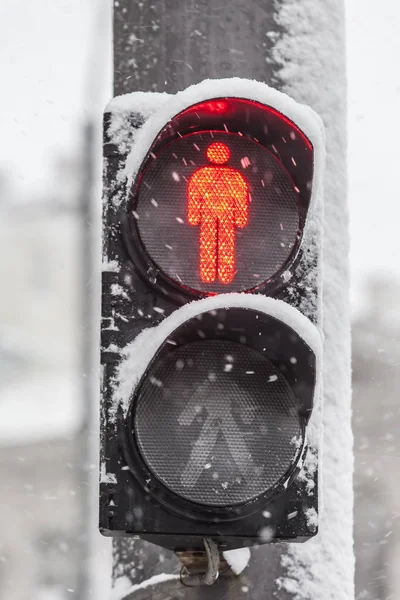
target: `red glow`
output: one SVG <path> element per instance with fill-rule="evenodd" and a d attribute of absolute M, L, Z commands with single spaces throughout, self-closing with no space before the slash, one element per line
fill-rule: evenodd
<path fill-rule="evenodd" d="M 227 101 L 222 99 L 213 100 L 201 103 L 195 105 L 194 108 L 199 111 L 204 111 L 210 113 L 219 114 L 223 114 L 227 112 L 229 108 L 229 105 Z"/>
<path fill-rule="evenodd" d="M 207 157 L 212 163 L 219 164 L 224 164 L 229 160 L 230 156 L 230 151 L 227 145 L 223 143 L 219 142 L 215 142 L 210 145 L 207 150 Z"/>
<path fill-rule="evenodd" d="M 242 228 L 246 226 L 248 221 L 248 200 L 249 196 L 247 183 L 239 171 L 227 166 L 206 166 L 195 171 L 189 180 L 188 189 L 188 220 L 191 225 L 200 225 L 200 275 L 203 282 L 210 283 L 214 282 L 217 275 L 220 282 L 226 284 L 232 282 L 235 274 L 235 226 Z M 221 165 L 229 160 L 230 154 L 229 147 L 222 143 L 216 142 L 210 145 L 207 150 L 207 156 L 213 164 Z"/>
<path fill-rule="evenodd" d="M 174 118 L 178 119 L 187 113 L 201 111 L 207 112 L 210 114 L 219 114 L 221 115 L 235 110 L 235 106 L 246 105 L 249 110 L 256 109 L 261 109 L 266 114 L 274 115 L 291 127 L 292 129 L 311 151 L 313 147 L 310 141 L 296 124 L 283 114 L 274 108 L 255 101 L 242 98 L 216 98 L 211 100 L 192 105 Z"/>

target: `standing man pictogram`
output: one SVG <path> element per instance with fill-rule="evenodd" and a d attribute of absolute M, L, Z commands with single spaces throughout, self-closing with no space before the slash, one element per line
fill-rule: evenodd
<path fill-rule="evenodd" d="M 212 142 L 207 149 L 207 157 L 213 165 L 203 167 L 195 171 L 189 180 L 188 189 L 188 220 L 191 225 L 200 225 L 200 274 L 202 281 L 209 283 L 214 282 L 218 273 L 218 278 L 221 283 L 228 284 L 233 280 L 235 273 L 235 227 L 244 228 L 248 223 L 248 203 L 249 195 L 247 183 L 239 171 L 225 165 L 230 158 L 230 150 L 226 144 L 219 142 Z"/>

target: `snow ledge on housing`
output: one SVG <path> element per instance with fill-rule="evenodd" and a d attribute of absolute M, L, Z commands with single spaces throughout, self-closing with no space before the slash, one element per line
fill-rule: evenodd
<path fill-rule="evenodd" d="M 110 418 L 114 420 L 120 405 L 125 415 L 128 411 L 133 391 L 138 384 L 148 365 L 160 347 L 177 328 L 188 320 L 196 317 L 203 313 L 217 309 L 235 307 L 257 310 L 275 318 L 283 322 L 294 330 L 315 353 L 317 362 L 317 374 L 321 372 L 322 364 L 322 343 L 319 331 L 309 320 L 296 309 L 283 301 L 258 295 L 235 293 L 228 293 L 190 302 L 172 313 L 156 326 L 145 330 L 132 342 L 127 345 L 121 352 L 122 359 L 118 367 L 114 386 L 113 399 L 110 414 Z M 317 377 L 316 393 L 314 397 L 319 398 L 319 382 Z"/>
<path fill-rule="evenodd" d="M 114 115 L 122 111 L 127 112 L 129 108 L 133 112 L 143 112 L 144 116 L 149 117 L 136 136 L 134 146 L 127 158 L 125 169 L 128 186 L 131 185 L 150 147 L 160 131 L 178 114 L 193 104 L 219 97 L 243 98 L 271 106 L 279 111 L 296 124 L 310 140 L 314 148 L 317 161 L 324 157 L 324 142 L 323 123 L 319 116 L 308 106 L 300 104 L 287 95 L 259 81 L 239 78 L 228 78 L 224 79 L 207 79 L 173 95 L 163 94 L 148 94 L 141 92 L 136 92 L 115 98 L 107 107 Z M 315 171 L 319 171 L 318 164 Z"/>

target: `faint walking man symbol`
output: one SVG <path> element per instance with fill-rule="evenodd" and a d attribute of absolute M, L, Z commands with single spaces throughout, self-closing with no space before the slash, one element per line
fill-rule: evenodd
<path fill-rule="evenodd" d="M 232 410 L 232 403 L 228 394 L 216 398 L 211 381 L 207 381 L 197 389 L 178 418 L 179 425 L 190 426 L 197 415 L 204 410 L 207 415 L 198 438 L 194 443 L 186 466 L 181 475 L 181 482 L 183 486 L 190 489 L 195 486 L 205 468 L 206 463 L 214 449 L 219 433 L 221 433 L 232 457 L 243 479 L 248 482 L 253 477 L 260 477 L 263 471 L 263 467 L 257 467 L 254 463 L 243 434 L 235 419 Z M 249 414 L 242 419 L 248 423 L 254 418 L 254 414 Z"/>

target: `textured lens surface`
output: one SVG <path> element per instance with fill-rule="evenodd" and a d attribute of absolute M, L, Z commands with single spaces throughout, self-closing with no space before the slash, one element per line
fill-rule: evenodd
<path fill-rule="evenodd" d="M 239 504 L 260 495 L 276 484 L 290 468 L 297 455 L 296 440 L 301 436 L 297 402 L 285 378 L 271 361 L 257 352 L 238 343 L 222 340 L 201 340 L 177 348 L 153 364 L 142 384 L 134 408 L 134 433 L 143 459 L 153 474 L 175 493 L 193 502 L 209 505 L 222 506 Z"/>
<path fill-rule="evenodd" d="M 298 194 L 289 174 L 278 159 L 260 144 L 237 134 L 214 131 L 208 131 L 188 135 L 171 142 L 148 164 L 138 185 L 134 214 L 141 240 L 148 255 L 167 276 L 182 285 L 202 293 L 212 293 L 250 290 L 268 280 L 285 266 L 292 255 L 299 234 L 299 209 Z"/>

